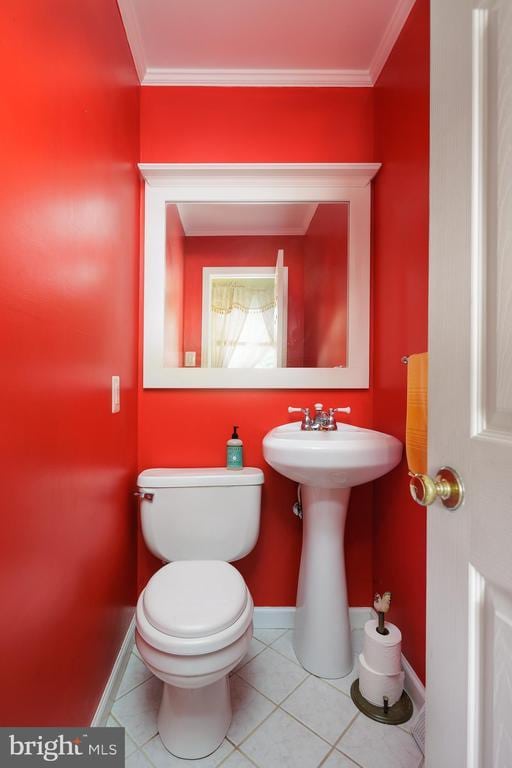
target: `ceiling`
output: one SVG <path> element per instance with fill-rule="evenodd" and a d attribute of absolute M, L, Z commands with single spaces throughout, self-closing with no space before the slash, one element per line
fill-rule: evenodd
<path fill-rule="evenodd" d="M 318 203 L 179 203 L 177 206 L 183 228 L 186 236 L 282 235 L 305 235 L 317 207 Z"/>
<path fill-rule="evenodd" d="M 140 80 L 143 85 L 346 86 L 373 86 L 413 5 L 415 0 L 215 0 L 118 0 L 121 13 Z"/>

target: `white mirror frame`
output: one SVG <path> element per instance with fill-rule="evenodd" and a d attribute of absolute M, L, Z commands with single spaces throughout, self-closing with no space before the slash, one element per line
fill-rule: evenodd
<path fill-rule="evenodd" d="M 370 249 L 371 235 L 371 181 L 380 168 L 380 163 L 362 164 L 140 164 L 139 169 L 145 181 L 144 331 L 143 370 L 143 387 L 150 388 L 252 388 L 325 389 L 368 388 L 369 382 Z M 164 366 L 164 337 L 166 258 L 166 204 L 185 202 L 292 202 L 296 201 L 345 202 L 349 204 L 347 359 L 346 367 L 338 368 L 215 369 L 211 368 L 170 368 Z"/>

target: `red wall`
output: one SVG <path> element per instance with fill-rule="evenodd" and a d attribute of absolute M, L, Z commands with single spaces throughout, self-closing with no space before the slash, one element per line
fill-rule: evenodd
<path fill-rule="evenodd" d="M 142 87 L 141 92 L 141 162 L 366 162 L 373 151 L 373 94 L 371 88 L 246 88 L 184 87 Z"/>
<path fill-rule="evenodd" d="M 305 367 L 331 367 L 346 364 L 347 296 L 348 218 L 348 205 L 344 203 L 324 203 L 319 205 L 311 222 L 305 238 L 304 269 L 306 275 L 304 295 L 305 307 L 304 362 Z"/>
<path fill-rule="evenodd" d="M 232 88 L 142 87 L 141 92 L 141 162 L 366 162 L 373 157 L 373 95 L 371 89 Z M 245 464 L 262 467 L 265 473 L 261 533 L 255 550 L 239 564 L 257 605 L 294 605 L 301 540 L 301 525 L 291 512 L 297 486 L 271 470 L 263 459 L 261 445 L 264 434 L 275 425 L 288 420 L 287 405 L 311 404 L 319 400 L 329 405 L 352 405 L 351 420 L 366 427 L 372 424 L 372 391 L 333 392 L 248 390 L 141 390 L 139 401 L 139 467 L 221 465 L 225 463 L 225 445 L 233 423 L 239 424 L 245 447 Z M 368 486 L 354 490 L 347 526 L 346 551 L 350 601 L 352 605 L 368 605 L 372 592 L 372 488 Z M 139 540 L 139 587 L 143 586 L 157 565 Z M 206 439 L 198 430 L 203 422 L 208 424 Z M 187 424 L 183 422 L 183 413 L 188 413 Z"/>
<path fill-rule="evenodd" d="M 0 450 L 3 519 L 0 543 L 2 631 L 0 635 L 1 725 L 89 725 L 132 614 L 135 578 L 135 509 L 130 500 L 136 460 L 136 316 L 139 233 L 139 185 L 135 164 L 138 158 L 138 91 L 136 77 L 115 1 L 18 0 L 0 10 L 1 38 L 0 59 L 4 77 L 2 97 L 0 272 L 0 327 L 3 375 L 2 380 Z M 122 376 L 121 414 L 110 414 L 110 375 Z"/>
<path fill-rule="evenodd" d="M 376 179 L 374 191 L 374 409 L 375 427 L 403 439 L 405 435 L 406 384 L 406 367 L 400 362 L 402 355 L 427 350 L 428 243 L 429 75 L 429 0 L 417 1 L 375 87 L 376 158 L 384 164 Z M 375 483 L 374 548 L 374 583 L 377 590 L 390 589 L 393 593 L 392 619 L 402 628 L 404 653 L 418 674 L 424 679 L 425 644 L 426 513 L 409 497 L 406 465 L 403 461 L 401 467 Z"/>
<path fill-rule="evenodd" d="M 202 267 L 219 267 L 223 266 L 242 267 L 275 267 L 278 248 L 284 249 L 284 265 L 288 267 L 288 324 L 287 363 L 288 367 L 303 365 L 304 331 L 304 263 L 302 236 L 195 236 L 186 238 L 185 281 L 184 351 L 196 351 L 196 365 L 201 366 L 202 310 Z"/>

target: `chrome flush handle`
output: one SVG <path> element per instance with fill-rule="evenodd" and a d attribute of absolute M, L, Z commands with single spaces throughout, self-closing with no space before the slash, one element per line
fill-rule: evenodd
<path fill-rule="evenodd" d="M 142 490 L 138 491 L 136 491 L 133 495 L 140 498 L 141 501 L 145 500 L 151 502 L 153 501 L 154 495 L 153 493 Z"/>

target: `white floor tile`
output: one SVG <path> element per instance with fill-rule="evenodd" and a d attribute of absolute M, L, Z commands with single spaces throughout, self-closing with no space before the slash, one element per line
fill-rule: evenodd
<path fill-rule="evenodd" d="M 179 758 L 168 752 L 157 735 L 144 746 L 143 750 L 155 768 L 174 768 L 174 766 L 185 766 L 207 768 L 215 768 L 234 750 L 233 746 L 225 739 L 216 751 L 204 758 L 196 760 L 192 760 Z"/>
<path fill-rule="evenodd" d="M 138 750 L 125 760 L 125 768 L 153 768 L 153 767 L 146 757 L 141 751 Z"/>
<path fill-rule="evenodd" d="M 238 674 L 242 677 L 251 685 L 273 701 L 279 703 L 296 688 L 308 673 L 269 647 L 241 669 Z"/>
<path fill-rule="evenodd" d="M 158 710 L 160 704 L 162 683 L 156 677 L 152 677 L 115 702 L 112 711 L 115 718 L 126 728 L 133 740 L 140 746 L 157 733 L 156 719 Z"/>
<path fill-rule="evenodd" d="M 238 746 L 274 709 L 274 705 L 238 675 L 234 675 L 231 679 L 231 694 L 233 717 L 227 736 L 231 742 Z"/>
<path fill-rule="evenodd" d="M 336 750 L 335 749 L 323 764 L 322 764 L 321 768 L 358 768 L 358 766 L 351 760 Z"/>
<path fill-rule="evenodd" d="M 415 713 L 412 720 L 398 728 L 376 723 L 360 714 L 349 724 L 356 710 L 349 697 L 351 684 L 358 674 L 357 667 L 343 679 L 323 680 L 309 675 L 298 663 L 292 646 L 293 630 L 256 630 L 249 652 L 231 679 L 233 718 L 228 737 L 214 754 L 200 760 L 182 760 L 170 754 L 163 746 L 157 733 L 156 719 L 161 697 L 161 683 L 145 668 L 135 647 L 124 675 L 107 725 L 125 727 L 125 763 L 128 768 L 171 768 L 175 766 L 211 768 L 298 768 L 375 768 L 424 768 L 422 755 L 409 732 L 414 725 Z M 352 633 L 354 650 L 359 651 L 362 635 L 360 630 Z M 348 728 L 329 755 L 329 742 L 333 744 L 343 728 Z M 274 709 L 277 703 L 282 703 L 282 709 Z"/>
<path fill-rule="evenodd" d="M 131 755 L 137 748 L 137 746 L 131 738 L 125 728 L 124 730 L 125 740 L 125 759 Z M 106 723 L 107 727 L 124 727 L 111 715 L 108 719 Z"/>
<path fill-rule="evenodd" d="M 305 681 L 292 695 L 285 700 L 281 706 L 286 711 L 291 714 L 332 745 L 339 739 L 343 732 L 358 713 L 357 709 L 351 700 L 319 678 L 310 676 Z"/>
<path fill-rule="evenodd" d="M 360 713 L 355 721 L 337 744 L 337 748 L 358 763 L 367 768 L 419 768 L 422 758 L 421 752 L 410 735 L 398 727 L 374 722 Z"/>
<path fill-rule="evenodd" d="M 242 744 L 241 749 L 261 768 L 316 768 L 323 759 L 330 749 L 328 744 L 281 710 L 277 710 Z"/>
<path fill-rule="evenodd" d="M 418 715 L 418 711 L 413 702 L 413 713 L 411 719 L 405 723 L 401 724 L 399 727 L 408 732 L 411 733 L 415 725 L 416 719 Z"/>
<path fill-rule="evenodd" d="M 288 630 L 288 631 L 272 643 L 271 647 L 283 655 L 287 658 L 300 666 L 300 664 L 295 654 L 293 643 L 293 630 Z"/>
<path fill-rule="evenodd" d="M 354 680 L 359 676 L 358 663 L 357 656 L 354 656 L 354 665 L 352 670 L 349 674 L 342 678 L 331 679 L 325 680 L 330 684 L 350 697 L 350 692 L 351 686 Z"/>
<path fill-rule="evenodd" d="M 271 644 L 287 631 L 286 629 L 253 629 L 253 636 L 261 642 L 267 645 Z"/>
<path fill-rule="evenodd" d="M 241 661 L 233 671 L 236 672 L 265 649 L 266 645 L 253 637 L 251 640 L 249 649 L 247 653 Z"/>
<path fill-rule="evenodd" d="M 116 700 L 134 688 L 150 678 L 152 674 L 147 668 L 142 660 L 132 652 L 118 690 L 115 696 Z"/>
<path fill-rule="evenodd" d="M 227 759 L 223 764 L 222 762 L 222 768 L 254 768 L 254 764 L 250 761 L 242 754 L 236 749 Z"/>

